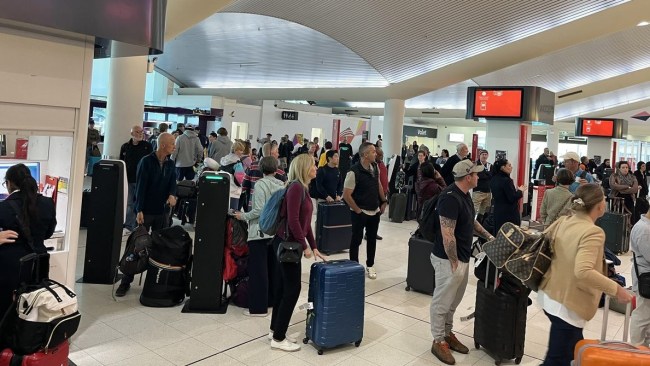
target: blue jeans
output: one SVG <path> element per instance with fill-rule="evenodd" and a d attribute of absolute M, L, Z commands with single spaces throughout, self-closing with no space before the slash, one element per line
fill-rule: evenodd
<path fill-rule="evenodd" d="M 136 183 L 128 183 L 128 187 L 127 208 L 126 215 L 124 225 L 124 227 L 131 231 L 133 231 L 137 225 L 136 220 L 136 215 L 134 206 L 135 200 L 135 195 Z"/>
<path fill-rule="evenodd" d="M 583 329 L 574 326 L 555 316 L 551 315 L 544 311 L 551 323 L 547 353 L 543 365 L 546 366 L 570 366 L 571 362 L 574 358 L 574 350 L 577 343 L 583 339 Z"/>

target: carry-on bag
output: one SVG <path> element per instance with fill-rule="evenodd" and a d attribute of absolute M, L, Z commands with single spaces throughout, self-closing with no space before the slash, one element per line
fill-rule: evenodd
<path fill-rule="evenodd" d="M 600 340 L 587 339 L 579 341 L 576 345 L 574 352 L 574 366 L 620 366 L 643 365 L 650 365 L 650 349 L 643 347 L 636 347 L 626 342 L 630 324 L 630 316 L 632 309 L 632 305 L 630 302 L 626 307 L 622 341 L 605 341 L 608 324 L 609 304 L 610 298 L 606 295 L 603 311 L 603 317 Z"/>
<path fill-rule="evenodd" d="M 317 209 L 316 232 L 316 241 L 320 252 L 328 254 L 349 249 L 352 236 L 351 212 L 348 206 L 343 202 L 337 202 L 331 203 L 323 202 L 319 202 Z"/>
<path fill-rule="evenodd" d="M 58 346 L 50 349 L 26 355 L 15 354 L 12 350 L 8 348 L 3 350 L 0 354 L 0 366 L 68 366 L 69 346 L 69 342 L 66 340 Z"/>
<path fill-rule="evenodd" d="M 621 254 L 629 251 L 629 241 L 631 221 L 631 215 L 625 211 L 624 199 L 619 197 L 610 198 L 609 205 L 609 210 L 600 218 L 596 221 L 596 225 L 602 228 L 605 233 L 605 244 L 614 254 Z"/>
<path fill-rule="evenodd" d="M 481 281 L 477 282 L 477 289 L 475 310 L 474 339 L 476 350 L 482 346 L 489 355 L 495 359 L 497 366 L 503 360 L 514 359 L 516 364 L 520 363 L 524 354 L 525 337 L 528 301 L 528 292 L 523 285 L 518 288 L 512 286 L 506 287 L 499 284 L 499 271 L 495 271 L 493 286 L 489 286 L 486 282 Z M 494 268 L 494 264 L 488 262 L 486 266 L 486 278 L 490 268 Z M 482 261 L 488 261 L 487 257 Z"/>
<path fill-rule="evenodd" d="M 310 282 L 308 294 L 308 301 L 311 305 L 307 312 L 306 329 L 306 336 L 302 342 L 306 344 L 311 340 L 318 351 L 319 356 L 323 354 L 324 349 L 331 348 L 348 343 L 354 343 L 357 348 L 362 342 L 364 323 L 365 287 L 365 271 L 363 266 L 356 262 L 348 260 L 335 260 L 337 261 L 319 262 L 312 264 L 310 272 Z"/>
<path fill-rule="evenodd" d="M 389 205 L 389 220 L 398 223 L 402 223 L 404 219 L 406 214 L 407 198 L 406 194 L 401 192 L 397 193 L 391 194 Z"/>
<path fill-rule="evenodd" d="M 168 265 L 158 262 L 150 257 L 145 281 L 140 298 L 140 303 L 145 306 L 152 307 L 171 307 L 183 304 L 188 288 L 190 270 L 188 266 L 174 266 Z"/>
<path fill-rule="evenodd" d="M 407 285 L 405 289 L 407 291 L 413 290 L 432 295 L 435 287 L 434 270 L 430 258 L 434 243 L 412 235 L 409 242 L 407 278 L 406 281 Z"/>
<path fill-rule="evenodd" d="M 157 262 L 171 266 L 184 266 L 188 264 L 192 249 L 192 239 L 186 230 L 179 226 L 173 226 L 152 232 L 152 245 L 150 253 L 150 258 Z"/>

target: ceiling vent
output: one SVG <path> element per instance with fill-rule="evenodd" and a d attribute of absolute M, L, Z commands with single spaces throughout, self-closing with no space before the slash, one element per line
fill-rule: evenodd
<path fill-rule="evenodd" d="M 580 90 L 577 90 L 579 91 L 576 91 L 561 95 L 557 95 L 559 96 L 557 98 L 559 99 L 570 96 L 582 93 L 584 91 Z"/>
<path fill-rule="evenodd" d="M 423 111 L 420 113 L 427 115 L 438 115 L 441 113 L 437 111 Z"/>

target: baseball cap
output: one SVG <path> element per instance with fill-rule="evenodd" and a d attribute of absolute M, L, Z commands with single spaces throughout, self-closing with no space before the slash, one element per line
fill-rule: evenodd
<path fill-rule="evenodd" d="M 575 152 L 568 152 L 564 154 L 566 155 L 561 156 L 562 159 L 567 160 L 569 159 L 578 162 L 580 162 L 580 156 Z"/>
<path fill-rule="evenodd" d="M 265 134 L 268 136 L 272 136 L 272 134 L 270 133 Z"/>
<path fill-rule="evenodd" d="M 455 164 L 452 173 L 455 178 L 463 177 L 469 174 L 474 173 L 478 173 L 484 171 L 484 167 L 478 166 L 470 160 L 463 160 Z"/>

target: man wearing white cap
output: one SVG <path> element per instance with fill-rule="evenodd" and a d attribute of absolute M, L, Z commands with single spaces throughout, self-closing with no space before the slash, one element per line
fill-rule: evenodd
<path fill-rule="evenodd" d="M 580 185 L 594 182 L 593 176 L 589 173 L 581 169 L 580 168 L 580 156 L 575 152 L 570 152 L 565 153 L 562 157 L 564 159 L 564 163 L 565 167 L 573 173 L 576 179 L 569 187 L 569 191 L 574 194 Z"/>
<path fill-rule="evenodd" d="M 484 167 L 476 164 L 469 160 L 462 160 L 455 164 L 452 171 L 454 182 L 445 188 L 440 194 L 436 208 L 440 223 L 440 229 L 436 234 L 430 259 L 434 269 L 435 287 L 430 307 L 431 329 L 433 340 L 431 351 L 439 360 L 447 364 L 454 364 L 455 360 L 450 350 L 465 354 L 469 353 L 469 349 L 458 340 L 452 331 L 455 310 L 463 298 L 468 281 L 469 263 L 474 232 L 489 240 L 493 239 L 492 235 L 487 232 L 475 218 L 475 210 L 469 191 L 478 185 L 478 173 L 484 171 Z"/>

